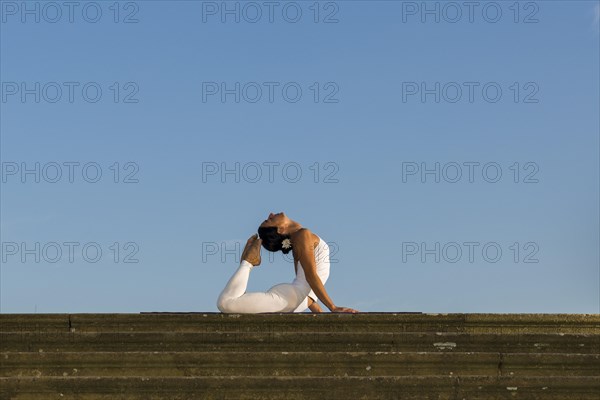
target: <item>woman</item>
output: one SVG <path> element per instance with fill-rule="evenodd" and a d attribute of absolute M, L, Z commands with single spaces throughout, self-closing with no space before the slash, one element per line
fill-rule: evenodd
<path fill-rule="evenodd" d="M 329 250 L 327 244 L 321 238 L 291 219 L 282 212 L 277 214 L 271 213 L 267 219 L 259 225 L 258 234 L 250 237 L 243 251 L 240 265 L 218 298 L 217 307 L 223 313 L 299 312 L 309 309 L 314 312 L 322 312 L 321 308 L 316 302 L 317 298 L 332 312 L 355 313 L 359 311 L 349 308 L 336 306 L 330 298 L 323 286 L 329 275 Z M 293 254 L 296 277 L 292 283 L 275 285 L 266 292 L 256 292 L 246 293 L 250 271 L 261 263 L 260 249 L 261 245 L 266 249 L 273 252 L 282 251 L 285 255 L 291 250 Z"/>

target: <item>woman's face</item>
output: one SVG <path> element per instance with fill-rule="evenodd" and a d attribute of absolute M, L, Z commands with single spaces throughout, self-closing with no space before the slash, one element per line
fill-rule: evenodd
<path fill-rule="evenodd" d="M 285 225 L 288 221 L 288 220 L 287 216 L 282 212 L 280 212 L 276 214 L 270 213 L 266 220 L 265 220 L 261 223 L 260 227 L 281 227 Z"/>

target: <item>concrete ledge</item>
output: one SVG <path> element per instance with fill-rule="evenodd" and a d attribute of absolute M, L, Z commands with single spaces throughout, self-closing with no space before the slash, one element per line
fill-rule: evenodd
<path fill-rule="evenodd" d="M 318 314 L 300 313 L 233 314 L 211 313 L 141 313 L 139 314 L 0 314 L 0 330 L 4 332 L 50 331 L 61 332 L 86 331 L 90 332 L 163 331 L 169 326 L 171 332 L 198 332 L 236 330 L 262 332 L 272 330 L 280 332 L 325 331 L 349 332 L 353 331 L 368 332 L 448 332 L 513 334 L 518 333 L 579 333 L 600 334 L 600 314 L 434 314 L 412 313 L 372 313 L 344 314 L 324 313 Z"/>
<path fill-rule="evenodd" d="M 477 375 L 525 377 L 554 375 L 571 376 L 593 376 L 599 374 L 600 355 L 596 354 L 522 353 L 458 352 L 453 353 L 393 352 L 177 352 L 57 352 L 51 353 L 26 352 L 22 353 L 3 353 L 0 373 L 1 377 L 42 376 L 68 377 L 113 376 L 267 376 L 406 376 L 426 375 L 459 376 Z"/>
<path fill-rule="evenodd" d="M 597 400 L 600 386 L 600 314 L 433 314 L 409 313 L 310 314 L 143 313 L 139 314 L 0 314 L 0 400 L 96 400 L 287 399 L 404 399 L 467 400 L 492 399 Z"/>
<path fill-rule="evenodd" d="M 572 353 L 595 354 L 600 353 L 600 339 L 599 335 L 533 334 L 482 334 L 418 332 L 399 333 L 363 332 L 204 332 L 152 332 L 114 333 L 90 332 L 56 333 L 40 331 L 42 332 L 0 333 L 0 351 L 38 352 L 75 351 L 85 352 L 104 351 L 385 351 L 466 352 L 473 351 L 553 353 Z"/>
<path fill-rule="evenodd" d="M 600 389 L 600 381 L 595 377 L 570 377 L 554 376 L 527 378 L 483 377 L 419 376 L 415 377 L 220 377 L 169 378 L 127 377 L 97 378 L 32 378 L 14 379 L 0 378 L 0 385 L 4 388 L 2 400 L 10 398 L 16 400 L 51 398 L 76 398 L 82 400 L 95 399 L 158 399 L 168 395 L 179 400 L 196 399 L 252 398 L 269 399 L 305 399 L 320 395 L 329 400 L 368 399 L 470 399 L 526 399 L 563 400 L 568 398 L 582 400 L 597 400 L 597 394 Z"/>

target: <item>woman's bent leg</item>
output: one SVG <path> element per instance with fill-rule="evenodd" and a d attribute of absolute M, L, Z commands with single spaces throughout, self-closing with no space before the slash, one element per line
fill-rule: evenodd
<path fill-rule="evenodd" d="M 303 312 L 308 308 L 309 308 L 310 301 L 309 303 L 309 297 L 307 296 L 299 305 L 293 312 L 300 313 L 298 312 Z M 319 276 L 323 285 L 325 285 L 326 282 L 329 276 L 329 271 L 327 271 L 319 275 Z M 310 298 L 316 303 L 317 301 L 317 297 L 312 288 L 309 294 Z"/>
<path fill-rule="evenodd" d="M 307 296 L 293 312 L 298 313 L 300 313 L 304 311 L 308 308 L 308 298 Z"/>
<path fill-rule="evenodd" d="M 253 267 L 249 262 L 242 260 L 237 270 L 229 280 L 219 297 L 217 301 L 217 307 L 222 312 L 226 312 L 227 304 L 230 300 L 240 297 L 245 293 L 247 286 L 250 272 Z"/>
<path fill-rule="evenodd" d="M 295 288 L 290 284 L 282 284 L 274 286 L 266 292 L 257 292 L 245 293 L 252 265 L 243 260 L 238 269 L 230 279 L 218 299 L 217 304 L 218 309 L 224 313 L 250 313 L 273 312 L 291 312 L 297 307 L 298 299 Z"/>

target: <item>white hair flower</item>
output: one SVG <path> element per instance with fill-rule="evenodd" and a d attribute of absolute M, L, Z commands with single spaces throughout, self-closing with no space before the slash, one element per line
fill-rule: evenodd
<path fill-rule="evenodd" d="M 288 249 L 292 247 L 291 242 L 289 238 L 287 238 L 282 241 L 282 248 L 287 250 Z"/>

